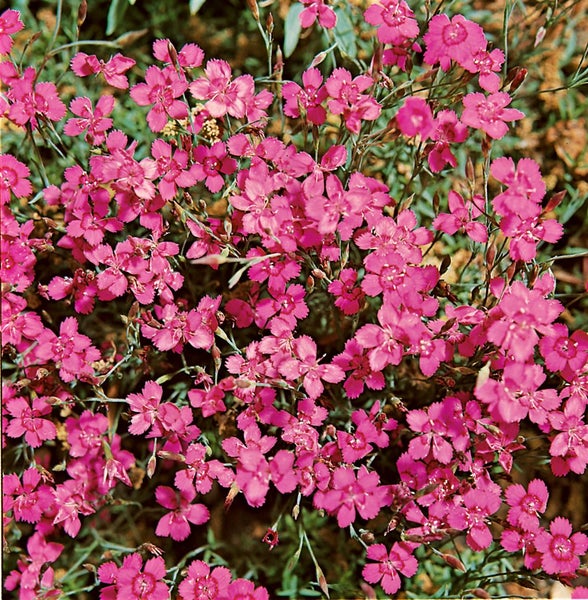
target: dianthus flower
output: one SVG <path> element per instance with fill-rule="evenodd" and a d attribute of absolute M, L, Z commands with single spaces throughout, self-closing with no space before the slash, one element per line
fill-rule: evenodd
<path fill-rule="evenodd" d="M 69 119 L 65 124 L 63 130 L 66 135 L 73 136 L 79 135 L 85 132 L 85 140 L 92 145 L 100 145 L 105 141 L 106 137 L 105 132 L 112 127 L 113 121 L 107 116 L 111 114 L 114 107 L 114 97 L 109 95 L 102 95 L 98 101 L 95 108 L 92 107 L 92 101 L 86 97 L 77 97 L 72 100 L 70 104 L 70 110 L 78 117 Z"/>
<path fill-rule="evenodd" d="M 2 479 L 3 510 L 6 514 L 11 509 L 15 520 L 30 523 L 38 523 L 46 510 L 52 507 L 54 499 L 49 485 L 41 482 L 43 478 L 37 467 L 29 467 L 22 475 L 22 483 L 17 474 L 5 474 Z"/>
<path fill-rule="evenodd" d="M 382 587 L 387 594 L 394 594 L 400 588 L 401 582 L 398 573 L 401 573 L 407 577 L 411 577 L 418 571 L 418 563 L 416 558 L 412 554 L 415 545 L 404 542 L 395 542 L 388 553 L 384 544 L 374 544 L 368 547 L 366 556 L 367 558 L 378 562 L 365 565 L 362 571 L 362 577 L 369 583 L 380 583 Z"/>
<path fill-rule="evenodd" d="M 328 108 L 334 115 L 342 115 L 348 130 L 353 133 L 358 134 L 361 129 L 361 120 L 372 121 L 378 118 L 381 112 L 381 106 L 372 96 L 362 93 L 375 83 L 369 75 L 359 75 L 353 78 L 350 72 L 343 68 L 336 68 L 325 83 L 326 90 L 331 98 L 328 102 Z"/>
<path fill-rule="evenodd" d="M 365 299 L 365 294 L 361 288 L 357 283 L 358 272 L 352 268 L 345 268 L 340 271 L 339 278 L 332 281 L 328 286 L 328 291 L 336 297 L 335 304 L 344 314 L 349 315 L 357 314 L 363 306 Z"/>
<path fill-rule="evenodd" d="M 474 196 L 467 204 L 460 194 L 451 190 L 448 195 L 448 202 L 450 213 L 439 213 L 433 222 L 433 227 L 450 235 L 454 234 L 458 231 L 463 231 L 473 240 L 480 243 L 486 242 L 488 237 L 488 232 L 486 226 L 482 223 L 476 221 L 482 214 L 483 200 L 482 196 L 478 195 Z"/>
<path fill-rule="evenodd" d="M 203 561 L 199 560 L 194 560 L 188 565 L 186 575 L 178 588 L 181 600 L 218 600 L 226 595 L 228 587 L 231 581 L 231 573 L 228 568 L 220 566 L 211 569 L 209 565 Z"/>
<path fill-rule="evenodd" d="M 573 575 L 580 565 L 580 558 L 588 549 L 588 536 L 579 532 L 572 534 L 572 525 L 566 518 L 556 516 L 550 524 L 549 532 L 543 531 L 536 536 L 534 543 L 536 550 L 542 554 L 541 565 L 544 571 L 549 574 Z"/>
<path fill-rule="evenodd" d="M 434 142 L 427 158 L 430 167 L 433 172 L 438 172 L 442 170 L 447 163 L 454 168 L 457 163 L 456 159 L 450 149 L 450 143 L 462 143 L 467 137 L 467 126 L 460 122 L 456 114 L 450 110 L 441 110 L 436 115 L 432 132 L 430 136 Z"/>
<path fill-rule="evenodd" d="M 168 143 L 161 139 L 156 139 L 153 143 L 151 149 L 151 153 L 157 164 L 158 171 L 160 175 L 160 180 L 158 184 L 158 190 L 164 200 L 171 200 L 176 195 L 178 188 L 187 188 L 195 184 L 198 180 L 196 176 L 190 169 L 188 165 L 190 156 L 187 151 L 180 149 L 175 149 Z"/>
<path fill-rule="evenodd" d="M 284 114 L 294 118 L 299 118 L 301 115 L 300 109 L 304 110 L 303 116 L 311 123 L 315 125 L 320 125 L 326 121 L 326 111 L 322 104 L 329 94 L 323 84 L 323 78 L 321 73 L 318 68 L 314 67 L 303 72 L 302 77 L 303 88 L 294 82 L 285 82 L 282 88 L 282 96 L 285 101 L 284 108 Z"/>
<path fill-rule="evenodd" d="M 24 25 L 20 18 L 20 12 L 12 9 L 6 9 L 0 16 L 0 56 L 9 54 L 12 48 L 13 42 L 11 35 L 23 29 Z"/>
<path fill-rule="evenodd" d="M 516 214 L 509 214 L 501 219 L 500 224 L 500 229 L 505 237 L 510 238 L 509 249 L 509 255 L 513 261 L 519 261 L 530 262 L 537 256 L 537 245 L 541 240 L 552 244 L 558 241 L 562 237 L 564 230 L 563 225 L 555 219 L 540 219 L 532 217 L 527 219 L 522 218 Z"/>
<path fill-rule="evenodd" d="M 333 364 L 337 365 L 343 369 L 348 375 L 343 386 L 349 398 L 353 399 L 358 398 L 363 391 L 365 386 L 373 390 L 382 390 L 385 386 L 385 379 L 382 373 L 377 371 L 372 370 L 370 363 L 370 354 L 369 350 L 360 344 L 356 338 L 350 338 L 345 344 L 344 351 L 333 358 Z"/>
<path fill-rule="evenodd" d="M 547 487 L 544 481 L 539 479 L 534 479 L 528 485 L 527 490 L 520 484 L 511 484 L 505 491 L 505 499 L 510 508 L 507 517 L 508 523 L 513 526 L 521 528 L 526 531 L 537 531 L 539 528 L 539 515 L 545 512 L 549 495 Z"/>
<path fill-rule="evenodd" d="M 378 27 L 377 34 L 379 41 L 383 44 L 401 45 L 408 39 L 416 38 L 419 34 L 419 28 L 414 13 L 404 0 L 381 0 L 380 3 L 372 3 L 364 13 L 364 18 L 367 23 Z"/>
<path fill-rule="evenodd" d="M 255 587 L 255 585 L 252 581 L 241 578 L 239 578 L 230 583 L 227 590 L 226 595 L 221 597 L 220 600 L 269 600 L 269 595 L 266 589 L 262 586 Z"/>
<path fill-rule="evenodd" d="M 509 94 L 505 92 L 496 92 L 486 96 L 481 93 L 476 92 L 466 95 L 463 99 L 464 109 L 462 113 L 461 120 L 463 123 L 471 127 L 482 130 L 494 139 L 501 139 L 508 131 L 508 127 L 506 123 L 521 119 L 525 116 L 523 112 L 512 108 L 506 108 L 511 101 Z"/>
<path fill-rule="evenodd" d="M 498 91 L 500 86 L 500 76 L 496 73 L 500 71 L 505 58 L 503 53 L 500 49 L 495 49 L 489 52 L 485 48 L 479 50 L 468 56 L 460 64 L 469 72 L 479 74 L 479 83 L 481 88 L 489 92 L 493 93 Z"/>
<path fill-rule="evenodd" d="M 318 19 L 320 26 L 326 29 L 331 29 L 335 27 L 337 22 L 337 16 L 331 7 L 326 5 L 324 0 L 299 0 L 305 7 L 299 15 L 299 20 L 300 24 L 304 29 L 312 26 L 314 22 Z"/>
<path fill-rule="evenodd" d="M 89 515 L 94 513 L 95 509 L 88 498 L 87 482 L 76 479 L 70 479 L 57 486 L 53 491 L 55 505 L 58 509 L 53 521 L 54 525 L 61 524 L 64 530 L 70 537 L 75 538 L 81 529 L 81 521 L 79 515 Z"/>
<path fill-rule="evenodd" d="M 46 119 L 53 121 L 59 121 L 66 115 L 66 105 L 61 101 L 55 84 L 51 82 L 41 82 L 35 83 L 37 74 L 33 67 L 28 67 L 23 73 L 22 77 L 13 82 L 7 96 L 11 102 L 8 114 L 8 118 L 16 124 L 24 127 L 28 122 L 33 129 L 38 128 L 39 120 Z"/>
<path fill-rule="evenodd" d="M 483 29 L 477 24 L 458 14 L 450 18 L 445 14 L 437 14 L 429 21 L 428 29 L 423 38 L 426 45 L 424 57 L 424 62 L 430 65 L 440 64 L 441 68 L 445 71 L 449 69 L 452 59 L 462 65 L 477 52 L 486 48 L 487 44 Z"/>
<path fill-rule="evenodd" d="M 71 68 L 74 73 L 80 77 L 101 73 L 108 84 L 119 89 L 125 89 L 129 87 L 128 77 L 124 74 L 136 64 L 135 60 L 124 56 L 118 53 L 112 57 L 106 62 L 97 58 L 95 55 L 89 55 L 83 52 L 79 52 L 71 59 Z"/>
<path fill-rule="evenodd" d="M 33 448 L 37 448 L 41 446 L 44 441 L 51 440 L 55 438 L 57 434 L 56 428 L 53 422 L 42 417 L 51 414 L 52 408 L 46 397 L 37 397 L 33 398 L 31 403 L 24 398 L 18 396 L 10 399 L 6 402 L 6 411 L 13 418 L 11 418 L 5 431 L 8 436 L 14 438 L 24 437 L 25 442 Z"/>
<path fill-rule="evenodd" d="M 150 66 L 145 73 L 145 83 L 139 83 L 131 88 L 130 95 L 135 102 L 141 106 L 153 105 L 147 116 L 147 123 L 153 132 L 163 131 L 169 116 L 173 119 L 185 119 L 188 115 L 188 107 L 186 103 L 178 99 L 186 91 L 188 84 L 180 78 L 174 67 L 170 66 L 161 69 L 156 66 Z"/>
<path fill-rule="evenodd" d="M 364 519 L 371 519 L 377 516 L 381 508 L 389 502 L 387 487 L 379 485 L 380 481 L 378 473 L 374 471 L 369 472 L 363 464 L 357 472 L 348 467 L 340 467 L 335 470 L 330 484 L 326 491 L 322 492 L 316 491 L 314 497 L 314 503 L 316 507 L 324 509 L 331 514 L 336 514 L 339 527 L 343 528 L 348 526 L 356 520 L 356 512 Z"/>
<path fill-rule="evenodd" d="M 197 181 L 203 181 L 210 192 L 216 193 L 221 190 L 224 184 L 223 175 L 231 175 L 237 168 L 237 164 L 235 160 L 229 156 L 225 145 L 223 141 L 218 141 L 209 148 L 201 144 L 193 149 L 193 156 L 194 162 L 189 172 Z"/>
<path fill-rule="evenodd" d="M 156 59 L 169 64 L 177 63 L 180 67 L 187 68 L 196 68 L 201 66 L 204 58 L 204 51 L 196 44 L 192 43 L 184 44 L 178 53 L 169 39 L 156 39 L 153 44 L 153 54 Z"/>
<path fill-rule="evenodd" d="M 192 504 L 197 492 L 193 486 L 186 486 L 180 492 L 168 486 L 158 486 L 155 491 L 156 501 L 162 506 L 171 511 L 163 516 L 158 522 L 155 532 L 158 536 L 170 537 L 176 541 L 182 541 L 189 537 L 191 530 L 190 524 L 201 525 L 209 520 L 210 514 L 206 506 L 200 503 Z"/>
<path fill-rule="evenodd" d="M 0 206 L 10 203 L 11 191 L 16 198 L 23 198 L 29 196 L 33 190 L 31 182 L 27 179 L 30 174 L 29 168 L 10 154 L 0 154 Z"/>
<path fill-rule="evenodd" d="M 541 338 L 539 345 L 540 352 L 544 359 L 546 367 L 552 372 L 563 371 L 573 373 L 582 368 L 588 359 L 588 333 L 581 330 L 574 331 L 570 336 L 567 328 L 564 324 L 554 323 L 552 333 Z"/>
<path fill-rule="evenodd" d="M 147 560 L 143 566 L 143 560 L 140 555 L 135 553 L 125 558 L 116 575 L 116 584 L 118 588 L 117 600 L 129 599 L 140 600 L 168 600 L 170 596 L 169 588 L 162 580 L 166 574 L 166 569 L 164 561 L 161 557 L 155 557 Z"/>
<path fill-rule="evenodd" d="M 577 403 L 572 403 L 568 401 L 563 411 L 553 411 L 548 417 L 553 428 L 552 435 L 554 435 L 550 447 L 552 472 L 557 476 L 563 476 L 568 474 L 570 470 L 575 473 L 583 474 L 588 463 L 588 426 L 585 421 L 583 404 Z"/>

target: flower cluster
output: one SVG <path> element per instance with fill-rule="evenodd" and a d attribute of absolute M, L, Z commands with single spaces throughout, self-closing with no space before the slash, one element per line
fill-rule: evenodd
<path fill-rule="evenodd" d="M 379 59 L 359 75 L 342 66 L 323 73 L 315 64 L 273 94 L 247 74 L 235 75 L 228 61 L 207 57 L 195 43 L 176 49 L 170 40 L 157 40 L 142 80 L 131 85 L 135 61 L 118 53 L 106 61 L 79 51 L 70 62 L 76 77 L 100 74 L 114 90 L 95 99 L 80 94 L 64 104 L 56 85 L 12 57 L 12 36 L 23 28 L 17 10 L 0 14 L 1 115 L 25 133 L 49 130 L 67 147 L 84 142 L 87 154 L 63 168 L 60 177 L 39 185 L 28 166 L 10 153 L 0 155 L 2 350 L 11 367 L 2 388 L 3 443 L 17 456 L 3 480 L 5 528 L 29 531 L 26 549 L 3 585 L 23 599 L 58 597 L 64 585 L 54 569 L 68 541 L 92 536 L 109 551 L 84 557 L 103 599 L 269 598 L 269 589 L 231 572 L 220 556 L 190 554 L 173 566 L 149 540 L 173 547 L 214 524 L 214 500 L 223 495 L 227 511 L 238 496 L 249 509 L 267 507 L 277 495 L 296 518 L 302 509 L 325 514 L 340 529 L 365 529 L 363 579 L 392 595 L 419 570 L 425 552 L 461 535 L 472 553 L 494 548 L 519 557 L 524 568 L 569 582 L 578 572 L 588 541 L 563 515 L 545 520 L 550 488 L 541 477 L 518 481 L 514 463 L 530 447 L 525 437 L 530 429 L 540 439 L 554 477 L 585 473 L 588 462 L 588 334 L 567 329 L 552 273 L 535 262 L 541 242 L 556 243 L 564 229 L 543 202 L 547 190 L 538 163 L 531 158 L 489 157 L 488 149 L 508 133 L 508 124 L 523 118 L 499 76 L 504 53 L 490 49 L 482 27 L 462 16 L 440 13 L 421 24 L 405 0 L 383 0 L 366 8 L 363 25 L 376 25 Z M 487 150 L 484 185 L 471 176 L 469 191 L 450 189 L 431 219 L 392 192 L 388 182 L 362 166 L 369 140 L 387 137 L 414 151 L 415 172 L 457 173 L 459 152 L 473 139 Z M 479 280 L 485 297 L 453 294 L 428 252 L 443 237 L 461 241 L 487 258 Z M 410 73 L 416 58 L 443 73 L 455 67 L 480 76 L 459 102 L 408 92 L 390 98 L 390 77 Z M 145 115 L 149 143 L 117 126 L 117 105 L 124 99 Z M 302 0 L 301 25 L 334 28 L 338 16 L 324 1 Z M 106 540 L 122 523 L 120 507 L 136 506 L 136 547 Z M 289 120 L 292 135 L 276 135 L 271 120 L 281 111 Z M 271 529 L 270 549 L 278 544 L 279 520 Z M 35 196 L 34 215 L 23 208 Z"/>

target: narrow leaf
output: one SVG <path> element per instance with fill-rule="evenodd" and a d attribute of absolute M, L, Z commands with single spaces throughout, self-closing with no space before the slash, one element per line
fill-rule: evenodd
<path fill-rule="evenodd" d="M 122 20 L 129 4 L 128 0 L 111 0 L 107 16 L 107 20 L 106 35 L 109 36 L 113 34 Z"/>
<path fill-rule="evenodd" d="M 284 28 L 285 28 L 283 52 L 285 57 L 287 58 L 292 55 L 298 44 L 301 31 L 301 26 L 299 16 L 305 6 L 296 1 L 290 8 L 285 20 Z"/>
<path fill-rule="evenodd" d="M 356 35 L 354 28 L 346 12 L 341 9 L 334 9 L 337 16 L 337 22 L 333 32 L 341 52 L 344 53 L 351 58 L 356 58 L 357 54 Z"/>

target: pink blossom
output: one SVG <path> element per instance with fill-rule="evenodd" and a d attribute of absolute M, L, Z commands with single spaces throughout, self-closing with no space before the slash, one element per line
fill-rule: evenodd
<path fill-rule="evenodd" d="M 361 121 L 372 121 L 378 118 L 381 112 L 381 106 L 372 96 L 362 93 L 374 85 L 373 79 L 368 75 L 360 75 L 353 78 L 350 72 L 343 68 L 337 68 L 331 74 L 325 84 L 326 89 L 331 99 L 328 102 L 328 107 L 331 113 L 342 116 L 349 131 L 358 135 L 361 127 Z"/>
<path fill-rule="evenodd" d="M 22 198 L 30 196 L 33 190 L 31 182 L 27 179 L 30 174 L 29 168 L 10 154 L 0 154 L 0 206 L 9 204 L 12 192 L 16 198 Z"/>
<path fill-rule="evenodd" d="M 361 288 L 357 283 L 358 274 L 356 270 L 351 268 L 346 268 L 341 270 L 338 279 L 334 279 L 328 286 L 328 291 L 336 297 L 335 304 L 344 314 L 349 315 L 357 314 L 363 306 L 365 299 L 365 294 Z"/>
<path fill-rule="evenodd" d="M 106 62 L 97 58 L 95 55 L 89 55 L 83 52 L 79 52 L 71 59 L 71 67 L 73 72 L 80 77 L 101 73 L 108 84 L 119 89 L 125 89 L 129 87 L 128 77 L 124 74 L 136 64 L 135 60 L 117 53 Z"/>
<path fill-rule="evenodd" d="M 33 448 L 37 448 L 41 446 L 44 441 L 52 440 L 57 436 L 57 431 L 53 422 L 42 417 L 51 414 L 52 408 L 46 397 L 37 397 L 33 398 L 31 403 L 22 397 L 17 396 L 10 399 L 6 402 L 6 410 L 12 418 L 9 422 L 6 431 L 6 435 L 13 438 L 17 438 L 24 437 L 24 441 Z"/>
<path fill-rule="evenodd" d="M 348 526 L 356 520 L 356 512 L 364 519 L 371 519 L 377 516 L 381 508 L 388 503 L 387 488 L 379 485 L 380 481 L 378 473 L 374 471 L 369 472 L 363 464 L 357 472 L 347 467 L 339 467 L 334 471 L 329 488 L 324 492 L 315 492 L 314 503 L 318 508 L 322 508 L 331 514 L 336 514 L 339 527 L 343 528 Z"/>
<path fill-rule="evenodd" d="M 29 523 L 38 523 L 44 514 L 53 504 L 54 499 L 49 485 L 41 483 L 43 479 L 37 467 L 29 467 L 22 475 L 22 484 L 17 474 L 5 474 L 2 479 L 3 509 L 5 513 L 12 510 L 14 518 L 18 521 L 23 521 Z"/>
<path fill-rule="evenodd" d="M 383 44 L 401 45 L 408 39 L 416 38 L 419 34 L 419 28 L 414 13 L 404 0 L 381 0 L 380 3 L 374 3 L 370 5 L 364 13 L 364 18 L 367 23 L 378 27 L 377 34 L 379 41 Z"/>
<path fill-rule="evenodd" d="M 500 76 L 496 73 L 500 71 L 503 63 L 505 59 L 504 54 L 500 49 L 494 49 L 489 52 L 485 48 L 479 50 L 468 56 L 460 64 L 468 71 L 472 73 L 479 73 L 479 83 L 481 88 L 489 92 L 498 92 L 500 85 Z"/>
<path fill-rule="evenodd" d="M 237 162 L 232 158 L 228 157 L 228 153 L 225 144 L 220 141 L 213 144 L 210 148 L 200 145 L 193 149 L 193 156 L 194 162 L 190 170 L 190 175 L 194 177 L 196 181 L 204 181 L 207 188 L 214 193 L 219 192 L 225 183 L 222 175 L 231 175 L 237 168 Z"/>
<path fill-rule="evenodd" d="M 399 128 L 403 134 L 412 137 L 419 135 L 424 139 L 428 138 L 430 134 L 434 129 L 434 121 L 432 112 L 430 107 L 424 99 L 416 97 L 410 97 L 405 100 L 403 105 L 397 113 L 396 118 Z"/>
<path fill-rule="evenodd" d="M 486 48 L 487 42 L 482 27 L 459 14 L 454 16 L 450 19 L 446 14 L 437 14 L 429 21 L 428 29 L 423 38 L 426 45 L 424 57 L 424 62 L 430 65 L 440 64 L 441 68 L 445 71 L 449 69 L 452 59 L 462 65 L 477 52 Z"/>
<path fill-rule="evenodd" d="M 511 484 L 505 491 L 505 499 L 510 508 L 508 513 L 507 520 L 512 526 L 519 527 L 526 531 L 536 531 L 539 527 L 539 515 L 545 512 L 549 495 L 547 487 L 543 480 L 539 479 L 534 479 L 528 485 L 527 490 L 520 484 Z"/>
<path fill-rule="evenodd" d="M 544 571 L 549 574 L 573 575 L 580 565 L 580 558 L 588 549 L 588 536 L 578 532 L 572 534 L 572 524 L 566 519 L 562 517 L 556 517 L 551 521 L 549 532 L 545 531 L 540 532 L 534 540 L 535 548 L 542 554 L 541 565 Z"/>
<path fill-rule="evenodd" d="M 168 201 L 175 197 L 179 187 L 182 188 L 188 188 L 195 184 L 198 180 L 195 173 L 191 170 L 188 164 L 190 156 L 187 151 L 179 149 L 174 150 L 170 144 L 161 139 L 156 139 L 153 143 L 151 149 L 151 153 L 156 162 L 159 174 L 161 178 L 158 184 L 158 190 L 164 200 Z"/>
<path fill-rule="evenodd" d="M 86 489 L 86 483 L 78 480 L 70 479 L 57 486 L 54 491 L 54 501 L 58 509 L 53 521 L 53 525 L 61 524 L 66 534 L 75 539 L 81 528 L 81 522 L 79 515 L 89 515 L 94 513 L 95 509 L 89 501 Z"/>
<path fill-rule="evenodd" d="M 411 577 L 418 571 L 418 563 L 416 559 L 412 554 L 414 545 L 406 542 L 394 542 L 389 552 L 387 550 L 384 544 L 374 544 L 368 547 L 366 556 L 367 558 L 378 562 L 365 565 L 362 571 L 362 577 L 370 583 L 380 583 L 382 587 L 387 594 L 394 594 L 400 588 L 401 582 L 398 574 L 399 572 L 407 577 Z"/>
<path fill-rule="evenodd" d="M 468 126 L 482 130 L 494 139 L 501 139 L 508 131 L 508 127 L 506 123 L 521 119 L 525 116 L 524 113 L 516 109 L 506 108 L 511 101 L 509 94 L 505 92 L 496 92 L 486 96 L 481 93 L 475 92 L 467 95 L 463 98 L 464 109 L 461 117 L 461 121 Z"/>
<path fill-rule="evenodd" d="M 541 554 L 535 549 L 535 540 L 543 531 L 540 527 L 533 531 L 525 531 L 517 528 L 509 529 L 505 528 L 501 535 L 501 546 L 506 550 L 513 553 L 522 551 L 523 555 L 523 563 L 527 569 L 533 570 L 541 568 Z"/>
<path fill-rule="evenodd" d="M 154 57 L 163 62 L 171 64 L 175 62 L 180 66 L 184 68 L 196 68 L 201 66 L 204 58 L 204 53 L 198 45 L 193 43 L 184 44 L 179 52 L 174 48 L 169 39 L 156 39 L 153 44 L 153 53 Z"/>
<path fill-rule="evenodd" d="M 433 130 L 430 136 L 434 142 L 427 158 L 432 172 L 438 172 L 442 170 L 447 163 L 454 168 L 457 164 L 456 159 L 450 149 L 450 143 L 462 143 L 467 137 L 467 126 L 460 122 L 456 114 L 450 110 L 440 110 L 435 117 Z"/>
<path fill-rule="evenodd" d="M 327 381 L 331 383 L 337 383 L 344 379 L 345 375 L 344 371 L 338 365 L 332 364 L 319 364 L 316 354 L 317 350 L 316 343 L 308 336 L 304 335 L 294 341 L 294 358 L 284 360 L 279 366 L 280 373 L 292 381 L 302 377 L 302 384 L 306 392 L 311 399 L 316 399 L 323 393 L 324 386 L 321 380 Z"/>
<path fill-rule="evenodd" d="M 92 103 L 90 99 L 86 97 L 77 97 L 72 100 L 70 104 L 70 110 L 79 117 L 70 119 L 64 124 L 64 134 L 71 136 L 81 135 L 85 130 L 85 140 L 92 145 L 101 145 L 106 139 L 105 132 L 112 127 L 113 121 L 108 116 L 112 112 L 114 105 L 114 96 L 105 95 L 100 97 L 94 110 L 92 107 Z"/>
<path fill-rule="evenodd" d="M 500 224 L 500 229 L 507 238 L 510 238 L 509 250 L 509 254 L 512 260 L 516 261 L 520 260 L 526 262 L 532 261 L 536 257 L 537 251 L 537 244 L 542 241 L 553 243 L 557 242 L 562 236 L 564 232 L 563 225 L 555 219 L 542 219 L 534 218 L 522 219 L 518 214 L 509 214 L 501 219 Z"/>
<path fill-rule="evenodd" d="M 231 573 L 228 568 L 220 566 L 212 568 L 202 560 L 194 560 L 188 565 L 186 575 L 178 587 L 181 600 L 218 600 L 226 595 L 231 579 Z"/>
<path fill-rule="evenodd" d="M 147 560 L 143 566 L 143 560 L 140 555 L 135 553 L 125 558 L 116 576 L 116 583 L 119 590 L 115 600 L 122 600 L 126 598 L 132 598 L 138 600 L 168 600 L 170 596 L 169 590 L 166 584 L 162 580 L 166 574 L 165 564 L 163 558 L 159 557 L 155 557 Z"/>
<path fill-rule="evenodd" d="M 226 595 L 221 598 L 221 600 L 269 600 L 269 595 L 266 589 L 262 586 L 256 587 L 252 581 L 241 578 L 239 578 L 230 583 L 227 590 Z"/>
<path fill-rule="evenodd" d="M 334 28 L 337 22 L 337 16 L 331 7 L 325 4 L 325 0 L 298 0 L 306 7 L 299 15 L 299 20 L 302 27 L 305 28 L 311 27 L 317 19 L 321 27 L 328 29 Z"/>
<path fill-rule="evenodd" d="M 34 130 L 38 127 L 39 119 L 48 119 L 52 121 L 59 121 L 66 115 L 66 107 L 59 97 L 55 84 L 51 82 L 36 82 L 37 74 L 33 67 L 27 67 L 23 73 L 22 77 L 12 83 L 7 95 L 11 103 L 8 114 L 8 118 L 18 125 L 24 126 L 29 123 Z"/>
<path fill-rule="evenodd" d="M 574 331 L 569 337 L 567 327 L 563 324 L 555 323 L 551 334 L 541 338 L 539 342 L 539 347 L 541 354 L 544 358 L 546 367 L 551 371 L 555 372 L 560 371 L 566 371 L 572 373 L 579 371 L 584 365 L 588 359 L 588 333 L 581 330 Z"/>
<path fill-rule="evenodd" d="M 23 29 L 24 25 L 20 18 L 20 12 L 16 10 L 6 9 L 0 16 L 0 56 L 9 54 L 12 48 L 13 42 L 11 35 Z"/>
<path fill-rule="evenodd" d="M 373 390 L 382 390 L 385 386 L 385 379 L 382 373 L 371 369 L 370 357 L 373 353 L 363 346 L 354 337 L 346 342 L 343 352 L 337 355 L 333 359 L 333 364 L 337 365 L 345 371 L 348 375 L 343 385 L 348 397 L 352 399 L 358 398 L 363 391 L 365 386 Z"/>
<path fill-rule="evenodd" d="M 581 403 L 574 403 L 566 402 L 563 412 L 554 411 L 548 416 L 553 429 L 552 434 L 553 436 L 549 451 L 552 457 L 551 466 L 553 473 L 557 476 L 564 476 L 570 471 L 579 474 L 584 473 L 588 462 L 588 426 L 583 418 L 584 408 Z"/>
<path fill-rule="evenodd" d="M 282 88 L 282 96 L 285 101 L 284 108 L 284 114 L 291 117 L 296 118 L 301 116 L 300 110 L 304 108 L 304 113 L 302 116 L 314 125 L 320 125 L 326 121 L 326 111 L 322 104 L 329 94 L 323 84 L 323 78 L 321 72 L 315 67 L 306 70 L 302 75 L 302 81 L 304 88 L 293 82 L 285 82 Z"/>
<path fill-rule="evenodd" d="M 131 98 L 140 106 L 153 105 L 146 117 L 151 131 L 160 132 L 165 126 L 169 117 L 173 119 L 185 119 L 188 115 L 188 107 L 186 103 L 177 99 L 186 91 L 188 84 L 178 77 L 177 71 L 171 66 L 160 69 L 155 66 L 150 66 L 145 73 L 145 83 L 139 83 L 132 87 L 130 91 Z"/>
<path fill-rule="evenodd" d="M 486 226 L 482 223 L 475 221 L 482 215 L 483 200 L 482 196 L 478 195 L 474 196 L 468 203 L 458 193 L 451 190 L 448 195 L 448 201 L 450 213 L 439 213 L 433 222 L 433 227 L 450 235 L 454 234 L 458 231 L 463 231 L 473 240 L 480 243 L 486 243 L 488 236 L 488 232 Z"/>
<path fill-rule="evenodd" d="M 187 486 L 179 492 L 168 486 L 158 486 L 155 491 L 155 494 L 158 504 L 171 511 L 163 516 L 158 522 L 155 532 L 158 536 L 170 537 L 176 541 L 182 541 L 189 537 L 191 530 L 190 523 L 196 525 L 200 525 L 208 521 L 211 515 L 205 505 L 199 503 L 193 504 L 192 502 L 196 496 L 196 490 L 191 486 Z"/>

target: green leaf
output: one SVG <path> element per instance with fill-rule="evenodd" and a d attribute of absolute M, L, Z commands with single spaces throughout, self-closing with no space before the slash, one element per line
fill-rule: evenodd
<path fill-rule="evenodd" d="M 106 35 L 109 36 L 115 32 L 124 15 L 129 4 L 129 0 L 111 0 L 107 16 L 107 20 Z"/>
<path fill-rule="evenodd" d="M 205 2 L 207 0 L 190 0 L 189 5 L 190 15 L 194 15 L 198 12 Z"/>
<path fill-rule="evenodd" d="M 336 42 L 337 41 L 340 51 L 344 53 L 351 58 L 356 58 L 357 54 L 356 36 L 353 25 L 345 11 L 339 8 L 338 7 L 335 11 L 337 18 L 337 22 L 333 31 Z"/>
<path fill-rule="evenodd" d="M 283 55 L 287 58 L 292 55 L 297 46 L 300 37 L 301 29 L 299 18 L 300 13 L 304 10 L 304 5 L 297 2 L 291 6 L 285 20 L 284 28 L 285 28 Z"/>

